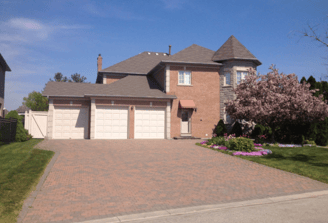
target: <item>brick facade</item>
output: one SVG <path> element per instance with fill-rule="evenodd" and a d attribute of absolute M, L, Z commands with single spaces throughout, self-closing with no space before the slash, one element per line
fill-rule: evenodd
<path fill-rule="evenodd" d="M 189 109 L 191 113 L 190 122 L 191 120 L 191 135 L 195 137 L 207 138 L 212 136 L 212 132 L 220 117 L 220 87 L 219 68 L 211 68 L 192 66 L 176 66 L 170 65 L 170 90 L 168 94 L 173 94 L 178 97 L 174 100 L 171 107 L 171 137 L 181 137 L 181 110 L 179 107 L 179 100 L 193 100 L 197 108 L 197 111 L 193 111 L 193 109 Z M 178 71 L 183 70 L 191 71 L 191 86 L 184 86 L 178 85 Z"/>
<path fill-rule="evenodd" d="M 123 78 L 124 77 L 126 77 L 126 75 L 122 75 L 108 74 L 104 74 L 103 80 L 103 84 L 110 84 Z"/>

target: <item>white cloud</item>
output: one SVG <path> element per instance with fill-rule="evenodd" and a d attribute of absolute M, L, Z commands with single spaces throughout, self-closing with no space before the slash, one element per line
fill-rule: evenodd
<path fill-rule="evenodd" d="M 142 20 L 145 18 L 144 17 L 136 15 L 135 14 L 124 9 L 123 8 L 112 5 L 108 5 L 104 4 L 103 6 L 97 6 L 94 4 L 90 2 L 85 3 L 87 4 L 82 5 L 82 9 L 86 12 L 93 15 L 105 18 L 111 17 L 113 18 L 117 18 L 127 20 Z"/>
<path fill-rule="evenodd" d="M 23 18 L 13 18 L 7 22 L 9 26 L 20 29 L 33 30 L 38 30 L 45 29 L 44 25 L 43 25 L 39 22 L 35 20 Z"/>

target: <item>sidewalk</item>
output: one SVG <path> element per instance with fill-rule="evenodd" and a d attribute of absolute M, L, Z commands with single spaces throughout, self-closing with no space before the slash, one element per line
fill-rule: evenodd
<path fill-rule="evenodd" d="M 149 223 L 164 223 L 168 222 L 189 223 L 212 222 L 222 223 L 227 222 L 259 223 L 266 222 L 287 222 L 291 223 L 302 222 L 327 222 L 328 216 L 327 208 L 328 206 L 328 190 L 320 191 L 308 193 L 262 199 L 214 205 L 210 205 L 193 207 L 146 213 L 132 215 L 120 216 L 113 218 L 102 219 L 82 222 L 85 223 L 110 223 L 114 222 Z"/>

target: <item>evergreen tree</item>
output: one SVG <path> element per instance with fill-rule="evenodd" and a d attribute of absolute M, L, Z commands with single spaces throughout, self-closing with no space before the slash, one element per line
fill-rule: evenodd
<path fill-rule="evenodd" d="M 227 133 L 227 129 L 222 119 L 218 122 L 218 123 L 215 129 L 215 134 L 216 132 L 217 136 L 224 136 L 225 133 Z"/>
<path fill-rule="evenodd" d="M 242 135 L 242 129 L 240 123 L 237 121 L 236 121 L 232 128 L 231 133 L 231 134 L 235 134 L 236 137 L 238 137 Z"/>

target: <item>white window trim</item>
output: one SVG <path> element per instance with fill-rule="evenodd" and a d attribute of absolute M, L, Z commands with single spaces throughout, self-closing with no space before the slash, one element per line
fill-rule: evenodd
<path fill-rule="evenodd" d="M 178 85 L 181 86 L 192 86 L 192 72 L 188 70 L 180 70 L 182 71 L 178 71 Z M 189 72 L 190 74 L 190 84 L 185 84 L 185 72 Z M 183 72 L 184 74 L 184 83 L 182 84 L 183 83 L 179 83 L 179 76 L 180 72 Z"/>
<path fill-rule="evenodd" d="M 229 72 L 224 72 L 224 86 L 231 86 L 232 84 L 231 77 L 231 73 Z M 226 82 L 227 78 L 226 80 L 226 74 L 229 74 L 230 76 L 230 84 L 227 84 Z"/>

